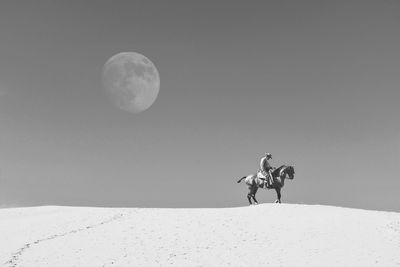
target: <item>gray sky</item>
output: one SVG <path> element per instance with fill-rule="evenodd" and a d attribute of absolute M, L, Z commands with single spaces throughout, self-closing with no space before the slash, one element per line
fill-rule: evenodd
<path fill-rule="evenodd" d="M 273 154 L 272 165 L 295 164 L 296 179 L 287 182 L 283 190 L 283 202 L 333 205 L 400 211 L 398 168 L 400 164 L 400 51 L 400 3 L 396 1 L 362 1 L 79 1 L 1 1 L 0 8 L 0 201 L 2 206 L 51 204 L 59 205 L 137 206 L 144 207 L 217 207 L 246 205 L 247 188 L 235 180 L 258 170 L 259 158 L 267 151 Z M 136 51 L 146 56 L 157 66 L 161 79 L 160 93 L 154 105 L 143 113 L 131 114 L 118 109 L 109 102 L 101 86 L 101 72 L 103 65 L 110 56 L 122 51 Z M 258 197 L 263 203 L 275 200 L 274 191 L 259 191 Z"/>

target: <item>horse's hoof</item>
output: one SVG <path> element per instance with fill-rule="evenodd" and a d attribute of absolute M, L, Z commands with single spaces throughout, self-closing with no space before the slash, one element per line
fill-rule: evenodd
<path fill-rule="evenodd" d="M 258 205 L 260 203 L 256 202 L 255 201 L 254 205 Z"/>

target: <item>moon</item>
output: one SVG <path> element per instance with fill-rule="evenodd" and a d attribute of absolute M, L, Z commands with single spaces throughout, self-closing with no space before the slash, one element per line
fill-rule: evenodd
<path fill-rule="evenodd" d="M 153 63 L 148 58 L 141 54 L 134 52 L 122 52 L 111 57 L 103 66 L 102 80 L 105 89 L 110 98 L 118 108 L 131 113 L 139 113 L 149 108 L 155 101 L 158 95 L 160 86 L 160 79 L 158 71 Z"/>

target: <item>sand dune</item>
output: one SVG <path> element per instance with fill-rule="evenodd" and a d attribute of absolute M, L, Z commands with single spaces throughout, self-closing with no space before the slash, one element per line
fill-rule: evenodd
<path fill-rule="evenodd" d="M 400 213 L 373 211 L 323 206 L 263 204 L 257 206 L 216 209 L 165 209 L 119 208 L 57 207 L 12 208 L 0 210 L 0 263 L 4 266 L 400 266 Z"/>

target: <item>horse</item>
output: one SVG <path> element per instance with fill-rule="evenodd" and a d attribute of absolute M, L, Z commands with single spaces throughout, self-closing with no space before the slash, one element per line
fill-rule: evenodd
<path fill-rule="evenodd" d="M 255 204 L 259 204 L 255 197 L 256 194 L 259 188 L 268 189 L 275 189 L 277 195 L 277 199 L 274 203 L 281 203 L 281 189 L 284 185 L 285 179 L 287 178 L 293 181 L 295 172 L 293 166 L 282 165 L 278 168 L 272 171 L 273 181 L 272 186 L 268 186 L 266 178 L 261 175 L 260 171 L 255 174 L 251 174 L 243 177 L 236 182 L 239 183 L 245 178 L 245 182 L 249 189 L 249 193 L 247 195 L 248 200 L 251 206 L 253 204 L 251 200 L 252 199 L 254 200 Z"/>

